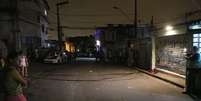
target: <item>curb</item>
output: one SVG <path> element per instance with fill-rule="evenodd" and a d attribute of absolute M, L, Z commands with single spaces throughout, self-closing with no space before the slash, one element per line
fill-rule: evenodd
<path fill-rule="evenodd" d="M 186 87 L 182 85 L 170 80 L 164 78 L 156 75 L 153 74 L 155 73 L 148 72 L 148 71 L 137 68 L 135 69 L 143 73 L 147 74 L 151 76 L 159 79 L 167 82 L 181 88 L 185 88 Z"/>

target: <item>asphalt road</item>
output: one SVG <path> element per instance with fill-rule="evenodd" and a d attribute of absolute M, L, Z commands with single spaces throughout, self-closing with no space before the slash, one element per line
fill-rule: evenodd
<path fill-rule="evenodd" d="M 166 82 L 162 81 L 158 79 L 139 72 L 133 68 L 129 68 L 124 66 L 95 63 L 88 61 L 83 62 L 77 62 L 73 64 L 54 65 L 48 64 L 36 64 L 31 67 L 31 75 L 31 81 L 30 85 L 28 89 L 28 97 L 29 101 L 193 101 L 189 96 L 182 94 L 182 89 L 175 86 Z"/>

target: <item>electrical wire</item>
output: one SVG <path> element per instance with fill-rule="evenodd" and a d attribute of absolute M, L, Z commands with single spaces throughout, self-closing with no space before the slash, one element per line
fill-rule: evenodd
<path fill-rule="evenodd" d="M 101 16 L 99 17 L 106 16 L 121 16 L 123 15 L 108 14 L 60 14 L 61 18 L 62 16 L 65 17 L 74 17 L 72 18 L 79 17 L 97 17 Z M 155 23 L 153 24 L 157 25 L 164 24 L 169 22 L 178 21 L 176 20 L 181 20 L 185 19 L 184 16 L 185 18 L 185 13 L 183 16 L 175 17 L 170 19 L 170 21 L 163 21 Z M 95 23 L 93 24 L 100 23 L 98 22 L 94 22 L 84 21 L 74 21 L 70 20 L 67 22 L 82 23 Z M 195 6 L 199 9 L 201 8 L 197 0 L 191 0 L 194 5 L 197 5 Z M 54 17 L 54 18 L 57 16 L 53 16 L 57 14 L 55 11 L 52 10 L 48 11 L 50 12 L 50 17 Z M 128 21 L 133 21 L 128 17 L 133 15 L 135 14 L 127 14 L 121 11 L 122 14 L 130 20 Z M 120 5 L 121 3 L 117 0 L 113 0 L 113 1 L 116 5 Z M 64 1 L 66 0 L 57 0 L 57 2 Z M 109 24 L 106 22 L 99 22 L 101 23 Z"/>

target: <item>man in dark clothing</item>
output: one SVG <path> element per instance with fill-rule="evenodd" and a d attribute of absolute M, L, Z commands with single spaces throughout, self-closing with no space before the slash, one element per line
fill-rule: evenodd
<path fill-rule="evenodd" d="M 186 84 L 185 93 L 193 93 L 193 92 L 195 88 L 195 84 L 196 74 L 195 69 L 200 67 L 200 55 L 198 51 L 199 51 L 198 47 L 194 46 L 193 47 L 192 51 L 189 55 L 188 53 L 186 58 L 187 60 L 186 78 Z"/>

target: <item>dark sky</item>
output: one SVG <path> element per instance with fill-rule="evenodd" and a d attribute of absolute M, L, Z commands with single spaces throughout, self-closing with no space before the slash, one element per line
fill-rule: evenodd
<path fill-rule="evenodd" d="M 61 14 L 61 21 L 63 26 L 70 26 L 76 29 L 64 29 L 65 36 L 71 36 L 88 35 L 94 33 L 94 30 L 81 30 L 78 28 L 87 27 L 95 27 L 104 26 L 108 24 L 125 24 L 132 23 L 132 21 L 134 17 L 134 0 L 69 0 L 69 4 L 67 5 L 63 5 L 60 12 Z M 158 25 L 159 24 L 161 25 L 170 24 L 177 21 L 181 21 L 184 20 L 184 16 L 186 12 L 197 10 L 201 8 L 201 0 L 138 0 L 138 20 L 140 20 L 140 23 L 149 23 L 151 19 L 151 16 L 154 16 L 154 23 Z M 64 0 L 48 0 L 50 7 L 49 15 L 50 27 L 55 29 L 56 27 L 57 20 L 56 19 L 56 3 L 59 2 L 66 1 Z M 118 6 L 129 18 L 122 14 L 119 10 L 113 9 L 113 6 Z M 53 39 L 55 35 L 56 35 L 57 31 L 50 31 L 50 34 Z"/>

